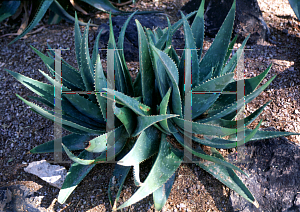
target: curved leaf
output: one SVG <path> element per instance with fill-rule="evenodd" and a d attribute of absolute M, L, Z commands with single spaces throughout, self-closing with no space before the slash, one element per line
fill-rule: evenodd
<path fill-rule="evenodd" d="M 81 135 L 73 133 L 72 134 L 62 137 L 62 142 L 66 147 L 72 151 L 75 150 L 81 150 L 86 148 L 86 142 L 90 140 L 93 137 L 89 135 Z M 56 141 L 57 140 L 53 140 L 42 144 L 30 150 L 30 153 L 47 153 L 54 152 L 54 144 Z"/>
<path fill-rule="evenodd" d="M 182 117 L 182 113 L 181 102 L 180 92 L 178 86 L 178 82 L 179 78 L 178 74 L 178 70 L 175 64 L 169 56 L 165 53 L 161 51 L 151 44 L 150 45 L 154 53 L 158 56 L 162 63 L 172 83 L 172 88 L 173 86 L 172 93 L 172 110 L 181 117 Z"/>
<path fill-rule="evenodd" d="M 171 149 L 169 144 L 166 139 L 166 135 L 162 133 L 161 140 L 158 155 L 154 164 L 148 176 L 141 187 L 132 195 L 130 199 L 125 202 L 117 208 L 112 209 L 119 210 L 135 203 L 152 193 L 161 187 L 174 173 L 180 165 L 182 160 L 173 153 Z"/>
<path fill-rule="evenodd" d="M 123 126 L 116 128 L 112 131 L 108 132 L 89 141 L 89 145 L 85 148 L 86 151 L 93 152 L 97 153 L 105 151 L 107 148 L 107 141 L 111 139 L 108 138 L 113 137 L 114 137 L 115 140 L 118 140 L 122 135 L 123 132 L 124 134 L 124 130 Z"/>
<path fill-rule="evenodd" d="M 51 10 L 57 14 L 62 18 L 69 22 L 74 23 L 75 19 L 74 17 L 68 14 L 65 10 L 59 3 L 57 0 L 54 0 L 50 7 Z M 86 25 L 88 24 L 80 21 L 79 20 L 79 24 L 82 25 Z M 90 25 L 92 26 L 96 26 L 98 25 L 92 24 Z"/>
<path fill-rule="evenodd" d="M 190 138 L 194 141 L 201 144 L 212 147 L 217 148 L 228 149 L 237 147 L 243 145 L 249 141 L 251 140 L 258 130 L 262 122 L 262 120 L 261 120 L 255 129 L 248 135 L 244 138 L 238 141 L 234 140 L 230 140 L 218 138 L 214 138 L 210 139 L 208 138 L 204 139 L 200 139 L 196 137 L 192 136 L 190 136 L 187 132 L 185 135 Z M 184 132 L 180 130 L 182 134 Z"/>
<path fill-rule="evenodd" d="M 70 195 L 73 191 L 83 179 L 91 170 L 95 165 L 96 164 L 86 165 L 82 165 L 77 163 L 73 163 L 70 168 L 65 179 L 61 189 L 58 196 L 58 202 L 61 204 L 65 203 L 65 202 Z M 92 159 L 93 157 L 93 153 L 88 152 L 84 150 L 85 151 L 82 151 L 78 157 L 82 158 L 83 159 Z"/>
<path fill-rule="evenodd" d="M 205 81 L 206 80 L 209 73 L 214 69 L 213 75 L 212 76 L 214 77 L 219 76 L 224 62 L 225 56 L 227 52 L 228 47 L 232 33 L 233 25 L 234 21 L 236 4 L 236 0 L 234 0 L 233 4 L 222 25 L 211 46 L 205 55 L 200 62 L 199 66 L 201 71 L 201 75 L 199 77 L 199 82 Z"/>
<path fill-rule="evenodd" d="M 104 120 L 106 121 L 107 105 L 107 99 L 101 96 L 100 92 L 103 92 L 103 88 L 106 88 L 107 86 L 107 81 L 105 76 L 103 70 L 101 62 L 100 57 L 101 56 L 97 55 L 97 58 L 95 70 L 95 90 L 97 91 L 96 96 L 97 101 L 101 109 L 101 112 Z"/>
<path fill-rule="evenodd" d="M 222 92 L 223 90 L 233 78 L 234 74 L 228 74 L 215 78 L 214 78 L 199 85 L 193 88 L 192 93 L 192 119 L 194 119 L 198 117 L 202 114 L 209 108 L 211 107 L 221 94 L 217 92 Z M 217 93 L 202 93 L 204 92 L 215 92 Z M 190 91 L 188 95 L 191 95 Z M 199 92 L 197 93 L 194 92 Z"/>
<path fill-rule="evenodd" d="M 3 1 L 0 9 L 0 22 L 1 22 L 7 18 L 11 16 L 16 12 L 19 7 L 21 3 L 20 0 L 11 0 L 9 1 Z"/>
<path fill-rule="evenodd" d="M 153 197 L 154 205 L 155 209 L 159 211 L 162 210 L 162 209 L 166 202 L 168 198 L 175 180 L 175 173 L 174 173 L 169 180 L 160 187 L 160 188 L 153 192 Z"/>
<path fill-rule="evenodd" d="M 178 133 L 175 133 L 173 134 L 178 142 L 188 151 L 194 155 L 199 157 L 205 160 L 207 160 L 221 165 L 227 167 L 234 169 L 240 172 L 248 177 L 248 175 L 243 171 L 241 169 L 226 161 L 206 154 L 200 147 L 199 151 L 198 149 L 192 149 L 188 146 L 184 144 L 184 140 L 182 136 Z"/>
<path fill-rule="evenodd" d="M 16 94 L 18 98 L 19 98 L 26 104 L 31 107 L 31 109 L 48 119 L 49 119 L 55 122 L 55 116 L 50 113 L 47 111 L 36 105 L 35 104 L 28 101 L 24 99 L 17 94 Z M 69 121 L 62 119 L 62 124 L 65 125 L 87 132 L 91 134 L 101 134 L 104 132 L 101 130 L 95 130 L 84 127 Z"/>
<path fill-rule="evenodd" d="M 205 0 L 202 0 L 199 8 L 193 22 L 191 27 L 193 36 L 195 39 L 195 44 L 197 49 L 201 49 L 199 50 L 197 50 L 198 58 L 200 59 L 201 57 L 203 45 L 204 35 L 204 4 Z"/>
<path fill-rule="evenodd" d="M 117 117 L 123 124 L 126 129 L 127 133 L 130 135 L 132 134 L 134 129 L 136 125 L 136 114 L 131 110 L 127 107 L 122 107 L 120 108 L 115 105 L 117 104 L 114 104 L 114 113 Z"/>
<path fill-rule="evenodd" d="M 13 43 L 25 35 L 35 27 L 43 17 L 45 14 L 47 10 L 50 6 L 52 4 L 53 0 L 41 0 L 40 6 L 39 7 L 37 11 L 39 11 L 35 14 L 34 18 L 22 33 L 19 35 L 12 41 L 7 45 L 9 45 Z"/>
<path fill-rule="evenodd" d="M 158 122 L 171 118 L 178 116 L 179 115 L 173 114 L 168 114 L 164 115 L 160 115 L 144 116 L 138 116 L 137 119 L 137 126 L 133 134 L 131 135 L 134 137 L 138 135 L 144 130 Z"/>
<path fill-rule="evenodd" d="M 139 54 L 139 60 L 140 68 L 139 72 L 141 72 L 141 81 L 142 89 L 143 103 L 151 107 L 153 106 L 153 91 L 152 87 L 154 83 L 155 79 L 154 72 L 151 63 L 151 61 L 148 49 L 148 43 L 145 34 L 141 25 L 139 21 L 137 19 L 136 22 L 138 33 Z"/>
<path fill-rule="evenodd" d="M 244 198 L 255 205 L 258 209 L 259 205 L 258 203 L 255 199 L 251 193 L 245 185 L 235 173 L 231 168 L 223 166 L 220 165 L 212 162 L 200 162 L 199 160 L 199 163 L 195 163 L 198 165 L 203 169 L 212 175 L 222 183 L 236 192 Z M 219 152 L 213 148 L 211 148 L 214 157 L 218 158 L 221 160 L 225 161 L 225 160 Z"/>
<path fill-rule="evenodd" d="M 151 126 L 147 129 L 143 131 L 142 132 L 139 136 L 136 142 L 130 152 L 125 155 L 122 159 L 118 161 L 118 164 L 124 166 L 132 166 L 140 163 L 147 159 L 156 153 L 157 153 L 159 145 L 160 140 L 159 139 L 159 135 L 158 130 Z"/>

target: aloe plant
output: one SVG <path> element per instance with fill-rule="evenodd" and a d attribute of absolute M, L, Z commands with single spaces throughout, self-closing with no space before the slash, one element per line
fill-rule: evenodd
<path fill-rule="evenodd" d="M 19 35 L 12 41 L 9 44 L 9 45 L 20 39 L 33 29 L 40 21 L 46 13 L 49 8 L 50 10 L 50 14 L 48 22 L 49 24 L 58 23 L 61 19 L 65 19 L 66 21 L 74 23 L 75 20 L 74 17 L 67 13 L 67 11 L 63 8 L 59 2 L 62 2 L 62 0 L 40 0 L 40 4 L 35 15 L 33 19 L 23 32 Z M 109 0 L 80 0 L 101 11 L 108 13 L 109 12 L 115 15 L 127 15 L 133 12 L 125 12 L 118 9 L 111 4 Z M 3 1 L 0 10 L 0 22 L 10 17 L 16 13 L 20 9 L 22 9 L 22 5 L 20 0 L 11 0 L 7 1 Z M 159 13 L 159 11 L 141 11 L 137 14 Z M 83 22 L 79 22 L 82 26 L 87 24 Z M 91 24 L 91 26 L 96 26 L 98 25 Z"/>
<path fill-rule="evenodd" d="M 62 94 L 62 127 L 73 133 L 62 138 L 62 149 L 74 162 L 69 170 L 58 197 L 58 202 L 64 203 L 72 192 L 97 163 L 115 160 L 116 164 L 108 191 L 109 199 L 113 210 L 118 210 L 131 205 L 152 194 L 156 210 L 161 210 L 167 200 L 174 182 L 176 171 L 186 156 L 182 148 L 192 155 L 189 159 L 227 186 L 258 207 L 258 202 L 236 174 L 235 170 L 247 175 L 244 171 L 226 161 L 218 151 L 218 148 L 228 149 L 240 146 L 249 141 L 299 134 L 291 132 L 273 132 L 259 130 L 261 120 L 254 130 L 245 128 L 257 118 L 270 101 L 244 119 L 236 120 L 236 111 L 240 111 L 244 105 L 253 100 L 274 80 L 275 76 L 258 88 L 258 86 L 269 72 L 271 66 L 255 78 L 245 79 L 245 98 L 236 99 L 236 94 L 230 95 L 222 93 L 237 91 L 237 83 L 241 82 L 234 79 L 234 70 L 248 38 L 242 44 L 238 51 L 230 58 L 231 50 L 236 38 L 230 42 L 235 13 L 235 0 L 212 45 L 202 58 L 202 49 L 204 34 L 204 1 L 202 1 L 191 27 L 186 20 L 196 12 L 184 16 L 172 26 L 168 19 L 168 27 L 164 29 L 159 28 L 152 30 L 145 28 L 136 20 L 139 46 L 139 74 L 132 83 L 124 57 L 124 51 L 114 50 L 115 89 L 109 88 L 108 73 L 103 70 L 98 51 L 99 32 L 90 58 L 88 48 L 88 24 L 82 36 L 78 23 L 77 16 L 75 16 L 75 46 L 78 70 L 62 60 L 62 85 L 54 79 L 54 59 L 43 54 L 32 47 L 45 63 L 51 75 L 39 71 L 49 80 L 50 84 L 39 82 L 12 71 L 6 70 L 28 88 L 40 96 L 34 99 L 54 109 L 54 86 L 62 86 L 62 91 L 95 91 L 95 94 L 84 95 L 76 94 Z M 131 167 L 133 167 L 134 181 L 139 188 L 132 197 L 121 205 L 117 205 L 123 185 Z M 180 59 L 171 43 L 173 35 L 182 25 L 185 33 L 185 50 Z M 110 34 L 107 49 L 123 49 L 124 36 L 127 25 L 134 14 L 132 14 L 121 29 L 117 44 L 115 40 L 110 16 Z M 21 97 L 17 96 L 35 112 L 55 122 L 53 110 L 47 110 Z M 141 182 L 139 176 L 139 164 L 148 159 L 152 159 L 154 163 L 145 181 Z M 54 152 L 54 140 L 33 148 L 30 153 Z M 115 116 L 115 125 L 113 131 L 106 131 L 107 113 L 112 108 Z M 199 146 L 195 148 L 185 142 L 185 137 L 196 143 L 210 147 L 212 154 L 207 153 Z M 192 75 L 191 88 L 189 92 L 184 77 L 188 78 L 188 70 Z M 237 141 L 235 137 L 236 133 L 245 130 L 245 138 Z M 111 184 L 119 188 L 114 200 L 112 197 Z M 185 102 L 190 97 L 192 101 L 192 109 L 187 108 Z M 237 127 L 237 121 L 244 121 L 243 127 Z M 177 145 L 169 142 L 170 137 L 175 138 Z M 80 153 L 77 157 L 71 152 L 79 149 Z M 202 94 L 192 94 L 198 92 L 208 92 L 210 91 L 221 91 Z M 107 142 L 114 137 L 115 143 Z M 114 155 L 106 154 L 113 149 Z M 204 135 L 204 138 L 199 139 L 198 134 Z M 192 51 L 191 57 L 185 52 Z"/>

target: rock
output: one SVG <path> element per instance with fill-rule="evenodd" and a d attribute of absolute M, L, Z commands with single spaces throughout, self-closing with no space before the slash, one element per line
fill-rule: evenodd
<path fill-rule="evenodd" d="M 6 205 L 10 203 L 12 199 L 12 193 L 7 187 L 3 187 L 1 188 L 0 189 L 0 211 L 4 211 L 4 209 L 6 206 Z"/>
<path fill-rule="evenodd" d="M 30 163 L 29 164 L 25 169 L 24 167 L 24 171 L 35 175 L 39 177 L 51 185 L 58 188 L 61 188 L 67 173 L 67 171 L 65 168 L 65 167 L 57 165 L 52 165 L 47 162 L 45 161 L 47 160 L 40 160 L 42 161 L 37 161 Z"/>
<path fill-rule="evenodd" d="M 239 173 L 237 173 L 256 199 L 260 206 L 258 209 L 253 205 L 235 192 L 231 191 L 229 204 L 232 206 L 232 211 L 249 212 L 275 211 L 290 212 L 300 212 L 300 194 L 298 193 L 300 190 L 300 150 L 299 146 L 291 142 L 283 137 L 280 138 L 275 138 L 268 140 L 246 142 L 245 149 L 245 159 L 239 162 L 235 162 L 235 154 L 231 153 L 228 157 L 228 161 L 243 169 L 249 176 L 249 179 Z"/>
<path fill-rule="evenodd" d="M 0 190 L 0 211 L 11 212 L 20 212 L 24 211 L 37 212 L 46 212 L 46 209 L 40 206 L 43 196 L 39 196 L 39 197 L 34 196 L 34 192 L 29 190 L 26 186 L 20 185 L 11 185 L 13 186 L 5 187 L 1 187 Z"/>
<path fill-rule="evenodd" d="M 128 25 L 126 29 L 124 41 L 124 52 L 126 62 L 135 61 L 139 61 L 138 46 L 138 37 L 135 19 L 137 19 L 140 22 L 142 26 L 150 29 L 154 29 L 159 26 L 162 30 L 168 26 L 167 21 L 165 15 L 153 14 L 146 15 L 137 15 L 133 16 Z M 114 34 L 116 42 L 122 27 L 129 16 L 117 16 L 112 18 L 112 22 Z M 97 34 L 103 28 L 100 38 L 100 42 L 99 47 L 106 50 L 109 37 L 109 23 L 103 24 L 99 26 Z M 177 47 L 179 47 L 179 43 L 183 43 L 183 36 L 178 30 L 173 37 L 173 44 Z M 106 52 L 101 54 L 106 56 Z"/>
<path fill-rule="evenodd" d="M 242 42 L 246 38 L 249 33 L 252 33 L 248 41 L 248 44 L 254 44 L 262 41 L 267 39 L 268 35 L 270 34 L 269 29 L 263 19 L 262 14 L 260 10 L 258 5 L 257 0 L 236 0 L 236 15 L 234 25 L 234 34 L 239 34 L 238 42 Z M 205 34 L 214 37 L 217 33 L 226 17 L 232 5 L 233 0 L 224 1 L 222 0 L 205 0 L 205 11 L 204 15 L 205 25 Z M 191 0 L 181 8 L 181 9 L 185 15 L 196 10 L 199 8 L 201 1 L 195 0 Z M 190 23 L 194 19 L 190 18 Z"/>

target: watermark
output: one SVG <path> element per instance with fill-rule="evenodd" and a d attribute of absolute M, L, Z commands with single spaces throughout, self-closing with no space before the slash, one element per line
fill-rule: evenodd
<path fill-rule="evenodd" d="M 237 68 L 235 73 L 235 77 L 237 85 L 237 90 L 228 92 L 224 91 L 214 91 L 192 92 L 192 57 L 198 57 L 197 50 L 199 49 L 176 49 L 179 50 L 184 50 L 185 58 L 184 93 L 185 96 L 184 101 L 184 119 L 186 120 L 184 123 L 184 160 L 181 162 L 188 163 L 193 163 L 198 162 L 191 159 L 193 155 L 190 150 L 192 149 L 192 112 L 192 95 L 221 94 L 236 95 L 236 99 L 239 100 L 245 97 L 244 68 L 244 50 L 238 51 L 236 53 L 239 59 L 237 63 Z M 61 102 L 62 98 L 62 94 L 68 95 L 75 94 L 87 94 L 94 95 L 102 92 L 98 91 L 73 91 L 63 92 L 62 89 L 61 51 L 70 49 L 47 49 L 55 51 L 55 79 L 56 83 L 54 91 L 55 98 L 54 101 L 55 108 L 54 109 L 55 118 L 54 127 L 54 163 L 65 163 L 67 162 L 62 160 L 62 107 Z M 106 132 L 110 132 L 110 134 L 107 138 L 107 161 L 103 162 L 115 163 L 115 132 L 114 134 L 115 126 L 114 127 L 115 120 L 113 106 L 115 102 L 115 97 L 113 92 L 107 92 Z M 115 91 L 115 70 L 114 72 L 115 59 L 114 55 L 116 50 L 120 50 L 123 51 L 123 49 L 99 49 L 107 51 L 107 88 Z M 244 131 L 236 131 L 236 142 L 245 139 L 245 126 L 244 122 L 245 114 L 245 107 L 241 108 L 237 108 L 236 121 L 237 119 L 236 130 L 244 126 Z M 237 160 L 244 160 L 244 146 L 236 147 Z"/>

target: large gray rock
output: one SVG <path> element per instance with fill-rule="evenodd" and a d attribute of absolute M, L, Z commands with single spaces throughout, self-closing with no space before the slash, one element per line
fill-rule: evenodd
<path fill-rule="evenodd" d="M 235 159 L 235 153 L 228 156 L 229 161 L 241 168 L 249 175 L 249 179 L 239 173 L 237 173 L 252 193 L 258 202 L 260 206 L 258 209 L 253 205 L 233 191 L 231 191 L 230 202 L 233 211 L 248 212 L 276 211 L 289 212 L 300 212 L 300 150 L 299 146 L 282 137 L 268 140 L 256 141 L 248 142 L 245 146 L 245 159 L 238 162 Z"/>
<path fill-rule="evenodd" d="M 127 62 L 134 61 L 139 61 L 138 46 L 138 37 L 136 24 L 135 20 L 137 19 L 141 24 L 142 26 L 150 29 L 154 29 L 158 27 L 162 29 L 166 28 L 168 26 L 166 16 L 163 14 L 149 14 L 145 15 L 137 15 L 133 16 L 128 25 L 126 29 L 124 41 L 124 49 L 125 59 Z M 100 38 L 99 47 L 106 50 L 109 37 L 109 23 L 103 24 L 99 26 L 97 34 L 102 29 L 101 37 Z M 117 16 L 112 18 L 112 22 L 114 34 L 116 42 L 122 27 L 129 16 Z M 177 48 L 181 48 L 180 43 L 184 43 L 183 36 L 178 30 L 173 37 L 173 45 Z M 106 55 L 106 53 L 101 52 L 102 55 Z"/>
<path fill-rule="evenodd" d="M 67 169 L 66 171 L 65 167 L 57 165 L 53 165 L 49 164 L 46 160 L 43 160 L 39 161 L 31 162 L 24 170 L 25 172 L 33 174 L 37 176 L 51 185 L 57 187 L 57 188 L 61 188 L 67 174 Z"/>
<path fill-rule="evenodd" d="M 263 19 L 262 14 L 260 10 L 258 5 L 257 0 L 236 0 L 236 14 L 234 26 L 234 34 L 239 34 L 238 41 L 239 42 L 243 41 L 247 36 L 250 32 L 251 35 L 248 41 L 248 44 L 252 44 L 260 42 L 267 39 L 269 34 L 269 30 L 267 25 Z M 205 22 L 205 34 L 214 37 L 217 33 L 226 17 L 232 5 L 233 0 L 205 0 L 205 12 L 204 16 Z M 201 1 L 197 0 L 191 0 L 180 9 L 184 12 L 183 13 L 187 14 L 198 9 L 200 5 Z M 194 20 L 191 17 L 190 21 Z"/>

